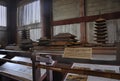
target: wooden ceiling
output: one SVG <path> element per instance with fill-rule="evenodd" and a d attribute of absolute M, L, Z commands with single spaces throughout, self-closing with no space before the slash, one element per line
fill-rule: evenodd
<path fill-rule="evenodd" d="M 17 3 L 18 5 L 25 4 L 36 0 L 0 0 L 0 4 L 2 5 L 6 5 L 8 3 Z"/>
<path fill-rule="evenodd" d="M 8 3 L 17 3 L 17 4 L 21 2 L 23 0 L 0 0 L 0 5 L 6 6 Z"/>
<path fill-rule="evenodd" d="M 4 2 L 8 3 L 7 2 L 11 1 L 12 2 L 17 1 L 18 2 L 23 0 L 0 0 L 0 1 Z"/>

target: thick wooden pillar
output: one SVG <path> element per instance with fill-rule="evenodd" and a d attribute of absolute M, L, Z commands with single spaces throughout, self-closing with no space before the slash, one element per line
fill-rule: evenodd
<path fill-rule="evenodd" d="M 16 0 L 10 1 L 12 0 L 8 0 L 7 5 L 7 32 L 8 44 L 11 44 L 16 43 L 16 38 L 17 40 L 16 36 L 17 38 L 16 34 L 17 36 L 17 19 L 16 21 L 17 17 L 17 1 Z"/>
<path fill-rule="evenodd" d="M 117 49 L 116 60 L 119 61 L 120 64 L 120 43 L 117 43 Z"/>
<path fill-rule="evenodd" d="M 52 29 L 51 31 L 52 26 L 51 21 L 52 23 L 52 0 L 41 0 L 41 21 L 43 25 L 43 36 L 48 37 L 46 38 L 51 38 L 52 32 L 51 33 Z"/>
<path fill-rule="evenodd" d="M 80 24 L 81 29 L 80 27 L 81 36 L 81 43 L 87 43 L 86 28 L 86 22 L 83 22 L 81 23 Z M 85 7 L 85 0 L 80 0 L 80 14 L 81 18 L 82 16 L 86 16 Z"/>

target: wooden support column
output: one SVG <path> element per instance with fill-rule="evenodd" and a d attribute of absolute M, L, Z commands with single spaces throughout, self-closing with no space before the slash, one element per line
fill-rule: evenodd
<path fill-rule="evenodd" d="M 120 64 L 120 44 L 119 40 L 116 44 L 117 50 L 116 56 L 116 60 L 119 61 Z"/>
<path fill-rule="evenodd" d="M 41 34 L 42 32 L 42 37 L 46 36 L 45 35 L 44 30 L 45 30 L 45 26 L 44 22 L 45 24 L 44 15 L 44 0 L 40 0 L 40 16 L 41 20 L 40 18 L 42 26 L 41 30 L 42 28 Z"/>
<path fill-rule="evenodd" d="M 87 43 L 86 30 L 86 22 L 82 22 L 81 24 L 80 22 L 80 29 L 81 37 L 81 41 L 80 39 L 81 43 L 85 44 L 83 43 Z M 85 7 L 85 0 L 80 0 L 80 14 L 81 18 L 82 16 L 86 16 Z"/>
<path fill-rule="evenodd" d="M 36 56 L 34 52 L 32 55 L 32 59 L 31 57 L 32 61 L 32 71 L 33 81 L 43 81 L 39 78 L 41 77 L 40 68 L 37 68 L 37 64 L 39 64 L 39 62 L 36 62 Z"/>
<path fill-rule="evenodd" d="M 11 44 L 16 43 L 17 38 L 16 34 L 17 36 L 17 20 L 16 22 L 17 16 L 17 1 L 16 0 L 10 1 L 12 0 L 8 0 L 7 5 L 7 32 L 8 44 Z"/>
<path fill-rule="evenodd" d="M 42 16 L 41 20 L 43 27 L 43 36 L 48 37 L 46 38 L 51 38 L 51 35 L 52 31 L 51 33 L 52 29 L 51 31 L 52 26 L 51 21 L 52 23 L 52 0 L 41 0 L 41 18 Z"/>

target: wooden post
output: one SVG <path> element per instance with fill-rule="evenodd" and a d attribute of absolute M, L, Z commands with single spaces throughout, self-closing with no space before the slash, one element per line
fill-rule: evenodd
<path fill-rule="evenodd" d="M 42 81 L 40 79 L 41 75 L 40 72 L 40 68 L 37 68 L 37 64 L 38 64 L 40 63 L 36 62 L 36 57 L 35 52 L 33 52 L 32 57 L 32 72 L 33 76 L 32 74 L 33 78 L 33 81 Z"/>
<path fill-rule="evenodd" d="M 80 22 L 80 27 L 81 39 L 81 43 L 84 43 L 82 44 L 87 43 L 86 30 L 86 22 L 82 22 L 81 24 Z M 82 17 L 86 15 L 85 8 L 85 0 L 80 0 L 80 16 Z"/>
<path fill-rule="evenodd" d="M 52 70 L 46 69 L 47 71 L 47 81 L 53 81 L 53 74 Z M 52 60 L 52 57 L 48 55 L 47 56 L 49 60 Z M 49 65 L 47 66 L 52 65 L 52 63 L 48 63 L 47 61 L 46 65 Z"/>
<path fill-rule="evenodd" d="M 116 60 L 119 61 L 120 64 L 120 42 L 117 42 L 117 46 L 116 44 L 117 48 Z"/>

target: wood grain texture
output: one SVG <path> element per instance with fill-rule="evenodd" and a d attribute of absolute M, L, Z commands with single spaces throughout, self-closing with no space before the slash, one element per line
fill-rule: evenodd
<path fill-rule="evenodd" d="M 96 20 L 96 19 L 100 17 L 107 19 L 105 20 L 118 19 L 120 18 L 120 14 L 119 16 L 120 12 L 114 12 L 112 13 L 101 14 L 101 16 L 100 15 L 86 16 L 74 18 L 62 20 L 57 21 L 53 21 L 52 24 L 53 26 L 62 25 L 71 24 L 85 22 L 92 22 Z"/>

